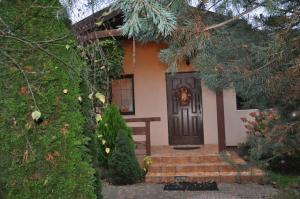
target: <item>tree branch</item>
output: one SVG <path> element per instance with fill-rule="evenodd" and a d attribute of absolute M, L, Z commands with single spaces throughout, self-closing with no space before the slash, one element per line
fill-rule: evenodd
<path fill-rule="evenodd" d="M 238 19 L 246 14 L 250 13 L 251 12 L 261 6 L 262 5 L 257 5 L 251 8 L 246 10 L 240 14 L 231 18 L 231 19 L 225 21 L 221 23 L 212 25 L 205 28 L 204 29 L 203 31 L 207 31 L 209 30 L 218 28 L 223 26 L 234 21 Z"/>
<path fill-rule="evenodd" d="M 24 71 L 15 59 L 8 54 L 4 51 L 1 51 L 4 55 L 6 57 L 13 62 L 13 63 L 18 69 L 22 74 L 25 80 L 31 95 L 34 103 L 34 105 L 36 109 L 36 110 L 40 110 L 39 109 L 37 105 L 36 100 L 31 87 L 31 84 L 30 84 L 28 79 Z"/>
<path fill-rule="evenodd" d="M 37 41 L 35 42 L 38 43 L 51 43 L 66 39 L 69 35 L 65 35 L 61 37 L 60 37 L 47 40 Z"/>
<path fill-rule="evenodd" d="M 206 10 L 208 11 L 215 6 L 221 2 L 223 0 L 219 0 L 217 1 Z"/>
<path fill-rule="evenodd" d="M 79 76 L 80 75 L 78 71 L 77 71 L 73 68 L 71 67 L 60 58 L 54 54 L 41 47 L 38 43 L 27 40 L 23 38 L 21 38 L 14 36 L 4 35 L 0 35 L 0 37 L 10 38 L 21 42 L 27 45 L 28 45 L 33 48 L 37 48 L 48 55 L 52 57 L 64 65 L 69 69 L 70 69 L 74 72 Z"/>

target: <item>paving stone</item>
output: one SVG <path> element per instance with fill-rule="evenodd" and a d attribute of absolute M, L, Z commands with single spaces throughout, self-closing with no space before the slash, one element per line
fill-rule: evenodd
<path fill-rule="evenodd" d="M 103 191 L 104 199 L 270 199 L 279 192 L 272 187 L 268 185 L 248 184 L 222 183 L 218 184 L 219 191 L 164 191 L 163 188 L 164 185 L 160 184 L 153 184 L 141 183 L 132 185 L 120 186 L 114 186 L 104 182 L 103 185 Z"/>

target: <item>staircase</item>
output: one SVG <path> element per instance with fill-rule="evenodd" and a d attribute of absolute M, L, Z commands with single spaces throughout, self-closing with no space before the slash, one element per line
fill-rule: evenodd
<path fill-rule="evenodd" d="M 263 173 L 261 170 L 253 168 L 238 171 L 239 169 L 228 162 L 228 158 L 232 162 L 239 165 L 245 165 L 245 161 L 233 152 L 226 152 L 225 156 L 227 160 L 225 162 L 224 157 L 215 152 L 211 153 L 199 153 L 195 152 L 185 151 L 186 152 L 172 153 L 160 153 L 152 155 L 152 163 L 146 176 L 145 181 L 149 183 L 166 183 L 182 181 L 195 182 L 211 181 L 232 183 L 237 182 L 241 183 L 254 182 L 258 182 L 262 181 Z"/>

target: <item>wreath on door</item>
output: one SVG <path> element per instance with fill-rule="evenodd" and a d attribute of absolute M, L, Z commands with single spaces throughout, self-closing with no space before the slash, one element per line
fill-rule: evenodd
<path fill-rule="evenodd" d="M 179 90 L 179 94 L 178 99 L 179 97 L 180 106 L 188 106 L 191 98 L 191 94 L 188 88 L 186 87 L 180 87 Z"/>

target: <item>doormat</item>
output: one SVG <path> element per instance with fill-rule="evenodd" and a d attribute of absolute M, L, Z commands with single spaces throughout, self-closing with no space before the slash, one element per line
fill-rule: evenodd
<path fill-rule="evenodd" d="M 184 182 L 181 182 L 177 183 L 171 183 L 164 185 L 164 191 L 218 191 L 217 183 L 215 182 L 206 182 L 198 183 Z"/>
<path fill-rule="evenodd" d="M 173 147 L 173 149 L 178 150 L 191 150 L 198 149 L 201 147 L 199 146 L 177 146 Z"/>

